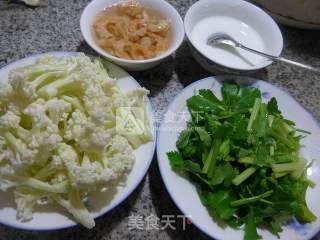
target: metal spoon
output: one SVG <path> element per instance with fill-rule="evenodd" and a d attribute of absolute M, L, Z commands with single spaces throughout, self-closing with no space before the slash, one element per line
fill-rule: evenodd
<path fill-rule="evenodd" d="M 229 35 L 225 33 L 215 33 L 208 38 L 207 43 L 208 45 L 215 46 L 223 44 L 226 45 L 234 47 L 243 49 L 249 51 L 267 58 L 273 61 L 278 61 L 287 63 L 315 72 L 320 73 L 320 69 L 301 63 L 294 61 L 281 57 L 270 55 L 250 48 L 243 45 L 234 39 Z"/>

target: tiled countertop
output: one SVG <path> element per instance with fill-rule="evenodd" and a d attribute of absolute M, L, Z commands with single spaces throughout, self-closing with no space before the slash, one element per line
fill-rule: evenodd
<path fill-rule="evenodd" d="M 81 51 L 86 53 L 95 54 L 86 44 L 81 35 L 79 27 L 79 20 L 82 10 L 89 1 L 83 0 L 43 0 L 41 6 L 37 8 L 29 8 L 22 4 L 0 2 L 0 68 L 6 64 L 32 54 L 53 51 Z M 166 215 L 177 215 L 181 214 L 171 199 L 166 190 L 160 176 L 155 156 L 152 165 L 145 179 L 127 200 L 111 212 L 97 220 L 97 225 L 93 230 L 89 231 L 81 227 L 77 227 L 55 232 L 26 232 L 0 226 L 0 240 L 35 240 L 39 239 L 50 240 L 56 239 L 63 240 L 74 239 L 78 240 L 137 239 L 209 239 L 192 225 L 188 225 L 185 230 L 177 223 L 176 230 L 168 228 L 164 230 L 129 230 L 129 216 L 136 215 L 146 216 L 154 215 L 160 218 Z M 174 56 L 156 68 L 143 72 L 132 74 L 140 83 L 151 91 L 151 99 L 159 117 L 172 98 L 185 86 L 194 81 L 211 75 L 200 67 L 191 57 L 188 47 L 185 42 Z M 287 65 L 277 63 L 257 75 L 291 93 L 320 123 L 320 75 L 315 75 Z M 320 67 L 320 31 L 307 31 L 281 27 L 284 37 L 284 49 L 283 56 Z M 187 9 L 197 0 L 169 0 L 183 16 Z"/>

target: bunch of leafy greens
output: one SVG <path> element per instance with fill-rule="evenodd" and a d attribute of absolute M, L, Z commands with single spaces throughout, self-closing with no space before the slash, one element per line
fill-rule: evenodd
<path fill-rule="evenodd" d="M 301 222 L 311 222 L 316 220 L 315 215 L 308 209 L 305 198 L 307 188 L 314 184 L 306 178 L 306 170 L 308 166 L 305 160 L 299 156 L 300 140 L 303 136 L 297 133 L 309 133 L 295 128 L 295 123 L 284 118 L 278 108 L 277 102 L 274 97 L 267 103 L 262 103 L 260 90 L 252 87 L 241 88 L 235 84 L 223 84 L 221 92 L 224 99 L 220 100 L 209 89 L 200 89 L 198 94 L 187 100 L 187 105 L 192 117 L 185 130 L 181 132 L 176 144 L 178 151 L 167 152 L 171 166 L 175 171 L 188 177 L 196 186 L 201 200 L 212 216 L 222 219 L 231 227 L 237 228 L 245 224 L 245 232 L 244 239 L 249 240 L 260 239 L 256 229 L 258 225 L 262 225 L 279 237 L 283 224 L 294 216 Z"/>

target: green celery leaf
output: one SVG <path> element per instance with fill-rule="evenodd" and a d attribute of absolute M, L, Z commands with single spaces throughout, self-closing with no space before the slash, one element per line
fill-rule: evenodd
<path fill-rule="evenodd" d="M 226 122 L 225 122 L 217 128 L 215 133 L 214 133 L 216 137 L 222 138 L 230 136 L 232 136 L 233 131 L 233 127 L 230 123 Z"/>
<path fill-rule="evenodd" d="M 223 142 L 220 147 L 219 150 L 219 156 L 223 159 L 227 158 L 228 155 L 229 157 L 230 149 L 230 140 L 228 139 L 224 141 Z"/>
<path fill-rule="evenodd" d="M 210 187 L 211 187 L 211 185 L 201 174 L 201 169 L 199 164 L 189 160 L 184 160 L 180 153 L 176 151 L 172 151 L 167 153 L 170 163 L 172 169 L 182 174 L 187 172 L 191 174 L 195 177 L 195 179 L 202 181 L 200 182 Z"/>
<path fill-rule="evenodd" d="M 276 98 L 272 97 L 270 101 L 269 101 L 267 105 L 267 109 L 269 114 L 281 114 L 280 109 L 279 111 L 278 104 Z"/>
<path fill-rule="evenodd" d="M 248 124 L 246 119 L 244 116 L 240 114 L 237 114 L 232 118 L 230 123 L 232 124 L 233 128 L 233 135 L 232 137 L 237 140 L 246 140 L 248 136 L 247 125 Z"/>
<path fill-rule="evenodd" d="M 201 127 L 196 127 L 195 129 L 199 136 L 201 141 L 203 142 L 205 146 L 210 146 L 212 141 L 210 134 L 203 128 Z"/>
<path fill-rule="evenodd" d="M 211 112 L 217 114 L 221 112 L 222 111 L 220 107 L 211 101 L 204 97 L 200 95 L 195 95 L 187 100 L 187 105 L 189 109 L 201 115 L 202 114 L 203 114 L 206 112 Z"/>
<path fill-rule="evenodd" d="M 220 110 L 225 110 L 225 108 L 223 102 L 216 97 L 211 90 L 207 89 L 203 89 L 199 90 L 199 95 L 200 95 L 210 101 L 214 103 L 222 109 Z"/>
<path fill-rule="evenodd" d="M 186 145 L 188 146 L 186 146 L 182 149 L 181 150 L 183 157 L 187 158 L 191 158 L 196 154 L 197 146 L 192 142 L 190 142 Z"/>
<path fill-rule="evenodd" d="M 225 186 L 230 186 L 234 177 L 237 176 L 238 172 L 237 170 L 233 168 L 229 162 L 226 162 L 219 165 L 215 168 L 214 173 L 210 181 L 211 184 L 213 185 L 217 185 L 222 183 L 223 181 Z"/>
<path fill-rule="evenodd" d="M 266 104 L 262 103 L 260 106 L 258 115 L 256 119 L 254 120 L 253 125 L 252 127 L 254 131 L 258 137 L 264 137 L 266 133 L 268 124 L 268 117 L 267 108 Z"/>
<path fill-rule="evenodd" d="M 221 125 L 221 124 L 217 119 L 210 115 L 206 115 L 205 120 L 206 118 L 207 126 L 207 127 L 211 135 L 215 134 L 215 133 L 217 130 Z"/>
<path fill-rule="evenodd" d="M 269 155 L 268 146 L 264 145 L 265 144 L 261 144 L 257 146 L 256 155 L 255 159 L 258 166 L 266 166 L 270 165 L 270 159 Z"/>
<path fill-rule="evenodd" d="M 193 130 L 188 128 L 188 129 L 183 130 L 180 134 L 178 139 L 176 143 L 178 149 L 182 149 L 188 145 L 190 137 L 193 131 L 191 131 Z"/>
<path fill-rule="evenodd" d="M 227 221 L 228 225 L 234 228 L 238 228 L 242 226 L 244 223 L 240 218 L 233 216 L 228 220 Z"/>
<path fill-rule="evenodd" d="M 247 112 L 254 104 L 256 98 L 261 98 L 261 93 L 259 89 L 252 87 L 246 87 L 242 89 L 241 93 L 241 97 L 240 99 L 234 107 L 234 110 L 238 112 Z"/>
<path fill-rule="evenodd" d="M 182 170 L 183 170 L 184 164 L 184 160 L 180 153 L 176 151 L 170 151 L 172 152 L 168 152 L 167 155 L 170 162 L 170 164 L 172 168 L 173 169 L 177 171 Z"/>
<path fill-rule="evenodd" d="M 190 160 L 186 160 L 184 163 L 184 169 L 190 172 L 197 173 L 201 173 L 201 168 L 199 164 Z"/>
<path fill-rule="evenodd" d="M 203 191 L 199 185 L 196 185 L 196 189 L 201 202 L 203 205 L 207 205 L 208 204 L 207 202 L 207 198 L 204 191 Z"/>
<path fill-rule="evenodd" d="M 239 95 L 240 91 L 239 85 L 235 84 L 230 84 L 226 83 L 222 85 L 221 92 L 223 97 L 223 101 L 226 105 L 231 106 L 232 106 L 237 102 L 239 101 L 240 97 Z"/>
<path fill-rule="evenodd" d="M 230 202 L 234 200 L 234 198 L 231 193 L 230 191 L 224 190 L 214 192 L 210 192 L 208 195 L 207 201 L 209 210 L 210 211 L 215 215 L 219 216 L 222 219 L 227 220 L 231 218 L 235 213 L 237 209 L 238 208 L 231 207 Z"/>
<path fill-rule="evenodd" d="M 268 222 L 268 224 L 270 231 L 274 234 L 279 238 L 280 238 L 279 233 L 283 231 L 283 230 L 280 224 L 282 224 L 281 222 L 277 221 L 272 221 Z"/>

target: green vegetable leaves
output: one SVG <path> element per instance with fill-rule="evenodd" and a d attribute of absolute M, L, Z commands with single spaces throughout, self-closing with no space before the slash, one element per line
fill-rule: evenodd
<path fill-rule="evenodd" d="M 219 191 L 215 192 L 210 192 L 207 197 L 207 202 L 209 210 L 210 212 L 211 210 L 213 214 L 215 214 L 219 217 L 224 220 L 228 220 L 229 219 L 235 214 L 236 210 L 236 208 L 232 207 L 230 204 L 234 197 L 230 191 L 222 190 Z"/>
<path fill-rule="evenodd" d="M 257 232 L 257 224 L 255 214 L 253 210 L 250 210 L 248 216 L 245 218 L 247 218 L 246 223 L 245 231 L 244 240 L 257 240 L 261 239 L 261 237 Z"/>
<path fill-rule="evenodd" d="M 278 105 L 277 101 L 274 97 L 268 102 L 267 107 L 267 109 L 270 115 L 271 114 L 281 114 L 280 110 L 278 109 Z"/>
<path fill-rule="evenodd" d="M 233 106 L 235 103 L 239 101 L 240 95 L 239 97 L 240 89 L 238 85 L 230 84 L 224 84 L 221 89 L 221 93 L 223 97 L 223 101 L 225 104 L 229 106 Z"/>
<path fill-rule="evenodd" d="M 196 127 L 195 129 L 200 138 L 200 139 L 204 144 L 206 146 L 210 146 L 212 140 L 210 135 L 205 129 L 200 127 Z"/>
<path fill-rule="evenodd" d="M 246 112 L 248 109 L 252 107 L 256 99 L 257 99 L 261 98 L 261 94 L 259 90 L 255 88 L 251 87 L 245 87 L 247 88 L 243 88 L 241 93 L 241 97 L 237 103 L 234 107 L 235 111 L 241 112 L 242 113 Z"/>
<path fill-rule="evenodd" d="M 189 140 L 192 133 L 192 130 L 188 129 L 185 130 L 181 132 L 178 140 L 176 144 L 178 148 L 181 148 L 182 149 L 188 145 Z"/>
<path fill-rule="evenodd" d="M 276 235 L 282 231 L 282 225 L 289 219 L 294 216 L 302 222 L 311 222 L 316 220 L 315 215 L 308 209 L 305 199 L 307 188 L 313 184 L 305 177 L 306 162 L 299 156 L 300 138 L 299 133 L 307 133 L 306 131 L 294 128 L 294 123 L 282 116 L 275 98 L 271 98 L 267 104 L 262 102 L 260 90 L 252 87 L 241 88 L 234 84 L 224 84 L 221 89 L 222 100 L 218 99 L 213 92 L 207 89 L 199 90 L 198 94 L 187 100 L 187 106 L 192 115 L 192 120 L 187 124 L 188 128 L 181 132 L 176 144 L 178 151 L 167 153 L 172 169 L 187 177 L 196 185 L 201 201 L 212 215 L 223 220 L 232 227 L 238 227 L 245 223 L 245 240 L 261 239 L 257 232 L 257 226 L 263 225 Z"/>
<path fill-rule="evenodd" d="M 184 161 L 182 157 L 179 152 L 173 151 L 172 152 L 168 152 L 167 155 L 170 161 L 170 166 L 171 164 L 172 169 L 177 170 L 181 170 L 183 167 Z"/>

